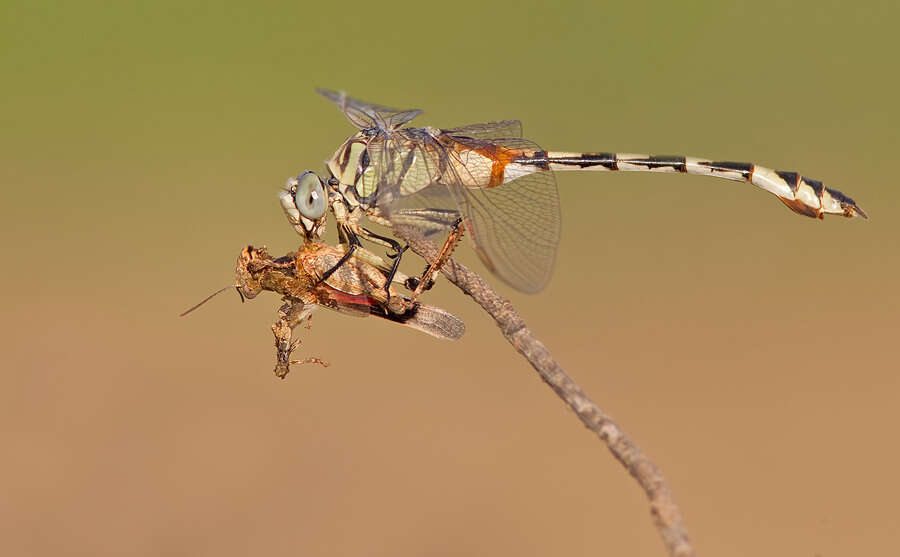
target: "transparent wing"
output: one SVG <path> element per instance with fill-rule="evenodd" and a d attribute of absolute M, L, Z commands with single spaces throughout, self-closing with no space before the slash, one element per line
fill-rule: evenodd
<path fill-rule="evenodd" d="M 390 206 L 398 198 L 414 194 L 439 181 L 447 166 L 443 147 L 428 133 L 422 129 L 406 128 L 375 138 L 367 144 L 368 153 L 373 165 L 373 181 L 377 188 L 378 196 L 376 206 Z"/>
<path fill-rule="evenodd" d="M 522 138 L 522 126 L 520 121 L 516 120 L 505 120 L 501 121 L 473 124 L 450 129 L 440 130 L 446 134 L 478 139 Z"/>
<path fill-rule="evenodd" d="M 543 289 L 549 280 L 552 272 L 560 237 L 561 223 L 558 193 L 554 175 L 548 171 L 539 171 L 518 178 L 501 186 L 490 188 L 458 188 L 464 200 L 461 207 L 472 235 L 478 255 L 489 269 L 514 288 L 527 293 L 536 293 Z"/>
<path fill-rule="evenodd" d="M 443 149 L 430 134 L 414 129 L 406 129 L 371 140 L 367 148 L 375 170 L 373 180 L 377 185 L 377 196 L 374 205 L 382 216 L 387 217 L 392 223 L 415 227 L 428 237 L 447 233 L 461 215 L 458 201 L 449 187 L 439 180 L 448 165 Z M 433 238 L 437 242 L 443 242 L 443 237 Z"/>
<path fill-rule="evenodd" d="M 325 89 L 317 88 L 317 92 L 337 105 L 353 125 L 361 130 L 376 128 L 387 131 L 399 128 L 423 112 L 417 109 L 397 109 L 368 103 L 348 97 L 345 92 L 337 92 Z"/>
<path fill-rule="evenodd" d="M 437 243 L 442 243 L 446 235 L 459 218 L 463 216 L 457 200 L 448 187 L 444 184 L 435 182 L 413 194 L 399 197 L 388 206 L 387 213 L 391 223 L 414 227 L 421 231 L 426 237 Z"/>
<path fill-rule="evenodd" d="M 442 143 L 428 135 L 417 137 L 407 134 L 402 145 L 399 137 L 391 138 L 377 160 L 382 166 L 377 180 L 379 193 L 378 206 L 392 222 L 400 222 L 417 227 L 427 234 L 443 231 L 461 214 L 479 257 L 492 272 L 516 289 L 530 293 L 539 292 L 549 280 L 558 246 L 561 226 L 558 194 L 554 174 L 537 169 L 499 186 L 489 187 L 495 161 L 484 154 L 500 148 L 539 150 L 538 146 L 527 140 L 510 138 L 491 141 L 442 136 Z"/>

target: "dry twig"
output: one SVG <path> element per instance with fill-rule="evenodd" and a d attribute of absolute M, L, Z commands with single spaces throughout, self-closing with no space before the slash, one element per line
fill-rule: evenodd
<path fill-rule="evenodd" d="M 695 555 L 694 550 L 671 492 L 658 468 L 608 415 L 604 413 L 566 373 L 549 351 L 534 335 L 509 301 L 501 297 L 478 275 L 451 259 L 442 268 L 443 274 L 460 289 L 474 299 L 495 321 L 502 333 L 518 352 L 524 356 L 540 376 L 575 413 L 586 427 L 598 435 L 615 457 L 637 481 L 648 497 L 653 520 L 671 556 L 684 557 Z M 435 261 L 439 248 L 427 240 L 416 229 L 395 224 L 394 231 L 409 243 L 411 249 L 427 261 Z"/>

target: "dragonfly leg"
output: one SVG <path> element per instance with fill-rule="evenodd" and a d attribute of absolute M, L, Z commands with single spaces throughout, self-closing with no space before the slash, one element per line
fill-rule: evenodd
<path fill-rule="evenodd" d="M 360 236 L 375 243 L 381 244 L 391 249 L 393 253 L 388 253 L 387 257 L 393 261 L 389 269 L 385 269 L 386 273 L 386 280 L 384 288 L 385 293 L 388 299 L 390 298 L 390 285 L 395 280 L 403 254 L 410 246 L 403 246 L 398 242 L 391 238 L 377 234 L 366 228 L 360 226 Z"/>
<path fill-rule="evenodd" d="M 359 242 L 354 237 L 354 241 L 351 241 L 348 248 L 335 265 L 333 266 L 320 277 L 317 284 L 320 284 L 324 282 L 329 278 L 344 264 L 352 257 L 354 253 L 360 246 Z"/>
<path fill-rule="evenodd" d="M 410 297 L 410 301 L 415 303 L 424 290 L 431 288 L 437 275 L 449 259 L 452 253 L 458 244 L 463 234 L 462 219 L 458 217 L 451 228 L 451 230 L 445 241 L 434 262 L 430 263 L 426 268 L 418 282 L 413 293 Z"/>
<path fill-rule="evenodd" d="M 388 254 L 388 258 L 395 259 L 407 249 L 398 242 L 390 238 L 375 233 L 357 224 L 358 219 L 354 214 L 344 215 L 342 224 L 338 226 L 339 243 L 347 247 L 345 253 L 336 264 L 323 275 L 319 282 L 327 280 L 340 266 L 344 264 L 352 257 L 377 267 L 389 275 L 388 284 L 393 280 L 404 284 L 408 277 L 398 272 L 399 262 L 395 261 L 390 265 L 381 257 L 364 248 L 360 239 L 364 239 L 391 249 L 393 253 Z"/>
<path fill-rule="evenodd" d="M 391 238 L 377 234 L 366 228 L 360 227 L 359 232 L 360 236 L 370 241 L 389 247 L 394 252 L 387 254 L 389 258 L 393 259 L 400 255 L 406 249 L 401 247 L 401 244 Z"/>
<path fill-rule="evenodd" d="M 390 275 L 394 266 L 399 267 L 398 263 L 394 263 L 388 264 L 383 258 L 363 247 L 359 247 L 353 254 L 355 259 L 374 266 L 386 276 Z M 392 281 L 399 284 L 406 285 L 409 278 L 403 273 L 396 269 Z M 401 251 L 405 251 L 406 248 L 401 248 Z"/>
<path fill-rule="evenodd" d="M 400 262 L 403 254 L 410 246 L 406 245 L 398 250 L 397 252 L 393 257 L 393 263 L 389 271 L 386 276 L 386 282 L 385 280 L 384 290 L 388 300 L 391 298 L 390 288 L 391 284 L 397 274 Z"/>

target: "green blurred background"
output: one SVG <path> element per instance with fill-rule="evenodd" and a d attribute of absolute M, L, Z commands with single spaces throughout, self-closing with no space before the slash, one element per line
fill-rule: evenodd
<path fill-rule="evenodd" d="M 564 221 L 563 244 L 552 283 L 540 296 L 525 296 L 501 287 L 565 367 L 663 468 L 702 555 L 888 555 L 900 545 L 898 417 L 898 237 L 898 17 L 896 2 L 765 2 L 540 3 L 330 3 L 154 2 L 4 3 L 0 20 L 2 232 L 10 251 L 3 266 L 0 398 L 0 550 L 6 555 L 662 555 L 643 495 L 595 437 L 582 428 L 470 300 L 444 283 L 427 298 L 465 318 L 469 330 L 461 342 L 447 343 L 377 320 L 318 313 L 300 351 L 332 361 L 332 368 L 298 368 L 284 383 L 272 377 L 274 294 L 243 304 L 227 293 L 184 320 L 176 314 L 230 280 L 238 249 L 250 242 L 282 254 L 298 244 L 275 199 L 286 177 L 321 163 L 353 129 L 313 87 L 341 88 L 367 101 L 427 110 L 417 123 L 445 126 L 505 118 L 523 119 L 526 136 L 551 149 L 675 153 L 748 161 L 804 173 L 856 198 L 872 220 L 818 222 L 792 214 L 773 197 L 747 185 L 679 175 L 560 174 Z"/>

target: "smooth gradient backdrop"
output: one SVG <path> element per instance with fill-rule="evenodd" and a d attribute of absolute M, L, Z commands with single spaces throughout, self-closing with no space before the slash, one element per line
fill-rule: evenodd
<path fill-rule="evenodd" d="M 296 369 L 285 382 L 274 379 L 271 331 L 278 297 L 268 294 L 243 305 L 229 292 L 183 320 L 178 313 L 230 280 L 239 249 L 249 242 L 283 254 L 299 243 L 283 217 L 275 195 L 289 175 L 316 168 L 353 130 L 334 106 L 313 93 L 315 85 L 343 90 L 374 103 L 426 109 L 416 124 L 446 126 L 519 117 L 528 137 L 549 149 L 697 155 L 798 171 L 854 197 L 872 219 L 817 221 L 792 214 L 774 197 L 749 185 L 681 175 L 559 174 L 564 233 L 554 279 L 537 297 L 499 286 L 568 371 L 665 471 L 701 555 L 889 555 L 900 546 L 898 499 L 900 196 L 897 5 L 896 1 L 502 3 L 456 2 L 5 2 L 0 20 L 0 235 L 6 242 L 0 287 L 0 553 L 7 555 L 238 556 L 663 555 L 643 494 L 598 440 L 580 425 L 470 300 L 443 282 L 427 298 L 465 318 L 469 331 L 459 343 L 442 342 L 389 323 L 318 312 L 299 354 L 326 358 L 333 366 Z"/>

